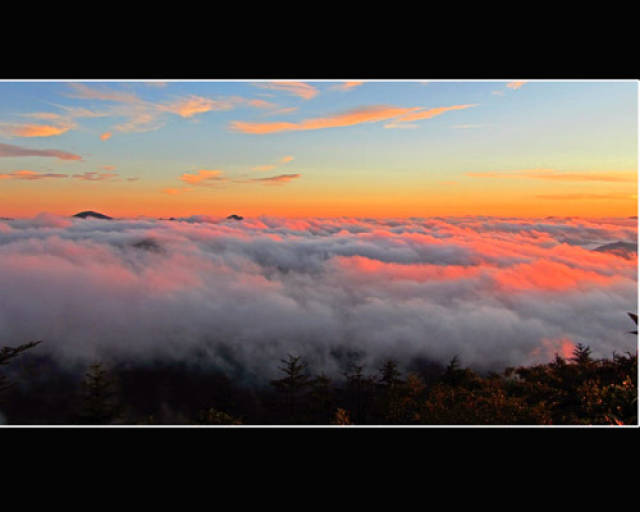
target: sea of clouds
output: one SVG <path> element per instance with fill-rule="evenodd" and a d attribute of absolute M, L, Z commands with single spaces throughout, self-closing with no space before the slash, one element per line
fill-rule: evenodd
<path fill-rule="evenodd" d="M 637 255 L 628 258 L 592 249 L 611 242 L 637 243 L 637 219 L 515 218 L 476 217 L 387 219 L 345 218 L 320 219 L 246 218 L 241 221 L 201 216 L 172 220 L 140 219 L 103 220 L 60 217 L 44 213 L 30 219 L 0 220 L 0 346 L 13 346 L 33 340 L 45 340 L 36 350 L 70 363 L 105 358 L 133 361 L 183 361 L 256 375 L 272 375 L 282 357 L 289 353 L 305 356 L 313 369 L 336 375 L 340 370 L 340 353 L 362 352 L 365 364 L 375 365 L 388 356 L 403 362 L 416 358 L 445 363 L 457 354 L 463 363 L 481 370 L 550 360 L 556 352 L 568 356 L 575 343 L 588 344 L 598 358 L 637 349 L 637 337 L 627 333 L 635 327 L 625 313 L 637 310 Z"/>

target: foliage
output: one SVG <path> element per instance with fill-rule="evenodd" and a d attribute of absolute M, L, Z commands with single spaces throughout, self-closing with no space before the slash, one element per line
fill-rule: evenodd
<path fill-rule="evenodd" d="M 243 423 L 238 419 L 233 417 L 225 412 L 219 411 L 213 408 L 208 409 L 201 412 L 198 419 L 198 424 L 203 425 L 240 425 Z"/>
<path fill-rule="evenodd" d="M 196 373 L 190 368 L 169 367 L 108 370 L 100 362 L 90 365 L 82 382 L 82 403 L 71 422 L 83 424 L 189 424 L 233 426 L 241 424 L 386 425 L 637 425 L 637 354 L 613 354 L 611 358 L 595 359 L 589 347 L 578 344 L 569 359 L 556 355 L 550 363 L 508 368 L 500 373 L 481 374 L 462 365 L 456 356 L 435 375 L 411 372 L 404 374 L 398 362 L 392 359 L 383 360 L 374 374 L 369 374 L 360 359 L 350 359 L 342 379 L 309 372 L 308 364 L 299 356 L 289 355 L 281 361 L 279 378 L 270 381 L 271 387 L 248 386 L 219 373 L 210 376 L 208 368 Z M 33 385 L 4 387 L 3 415 L 22 423 L 70 423 L 64 412 L 68 397 L 77 392 L 77 381 L 56 378 L 55 367 L 42 366 L 38 358 Z M 14 348 L 0 350 L 0 363 L 4 364 L 38 342 Z M 41 410 L 46 410 L 49 416 L 42 417 Z"/>
<path fill-rule="evenodd" d="M 89 365 L 83 384 L 83 401 L 79 415 L 83 424 L 108 424 L 113 422 L 116 418 L 118 405 L 116 399 L 115 380 L 104 367 L 102 363 L 97 362 Z"/>
<path fill-rule="evenodd" d="M 41 340 L 24 344 L 17 347 L 4 347 L 0 349 L 0 365 L 8 365 L 10 361 L 23 352 L 36 346 L 41 343 Z M 13 385 L 6 376 L 0 374 L 0 392 L 4 391 Z"/>

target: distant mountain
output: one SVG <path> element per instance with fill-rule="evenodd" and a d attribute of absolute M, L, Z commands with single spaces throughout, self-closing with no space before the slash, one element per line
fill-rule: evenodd
<path fill-rule="evenodd" d="M 235 220 L 239 221 L 243 220 L 243 217 L 235 214 L 232 214 L 227 217 L 228 220 Z"/>
<path fill-rule="evenodd" d="M 621 257 L 628 259 L 634 259 L 637 255 L 637 243 L 622 242 L 618 242 L 612 243 L 600 246 L 594 249 L 594 251 L 610 253 L 615 255 Z"/>
<path fill-rule="evenodd" d="M 94 218 L 106 220 L 112 220 L 112 217 L 96 212 L 92 211 L 84 211 L 78 213 L 72 216 L 74 217 L 86 219 L 87 218 Z"/>

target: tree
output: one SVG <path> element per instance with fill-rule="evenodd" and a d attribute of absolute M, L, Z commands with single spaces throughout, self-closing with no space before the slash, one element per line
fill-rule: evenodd
<path fill-rule="evenodd" d="M 347 397 L 350 404 L 350 408 L 355 411 L 355 416 L 354 420 L 358 424 L 366 423 L 367 415 L 366 413 L 369 408 L 371 400 L 371 395 L 375 389 L 375 378 L 367 376 L 363 373 L 364 366 L 357 364 L 356 360 L 352 360 L 348 363 L 347 370 L 344 374 L 346 379 L 346 383 Z"/>
<path fill-rule="evenodd" d="M 379 392 L 377 397 L 378 411 L 384 421 L 393 424 L 398 423 L 401 419 L 402 413 L 401 408 L 400 391 L 403 381 L 400 379 L 401 373 L 398 369 L 397 363 L 392 359 L 388 359 L 379 370 L 378 384 Z"/>
<path fill-rule="evenodd" d="M 585 346 L 580 343 L 579 342 L 575 348 L 574 347 L 572 358 L 571 356 L 570 360 L 581 366 L 585 366 L 592 362 L 591 354 L 591 350 L 589 346 Z"/>
<path fill-rule="evenodd" d="M 312 423 L 327 424 L 331 418 L 332 414 L 335 409 L 335 396 L 333 387 L 330 378 L 324 374 L 319 374 L 309 382 L 310 387 L 305 400 L 309 408 L 309 419 Z"/>
<path fill-rule="evenodd" d="M 636 325 L 637 327 L 638 323 L 638 318 L 637 314 L 632 313 L 628 312 L 629 317 L 631 318 Z M 636 330 L 634 331 L 629 331 L 629 333 L 638 335 L 638 331 Z"/>
<path fill-rule="evenodd" d="M 9 364 L 10 359 L 11 360 L 21 353 L 29 349 L 34 347 L 43 341 L 34 341 L 21 345 L 17 347 L 3 347 L 0 351 L 0 365 L 5 365 Z M 0 392 L 4 391 L 13 385 L 4 375 L 0 375 Z"/>
<path fill-rule="evenodd" d="M 271 385 L 283 396 L 285 408 L 290 422 L 294 423 L 296 413 L 299 399 L 303 392 L 309 385 L 309 377 L 306 371 L 307 367 L 307 363 L 301 360 L 301 356 L 295 356 L 288 354 L 287 359 L 281 359 L 282 366 L 278 369 L 284 374 L 283 378 L 271 381 Z"/>
<path fill-rule="evenodd" d="M 115 382 L 101 363 L 97 362 L 89 365 L 83 384 L 83 401 L 80 413 L 83 423 L 88 424 L 109 424 L 116 417 Z"/>
<path fill-rule="evenodd" d="M 396 361 L 392 359 L 388 359 L 379 370 L 379 383 L 387 390 L 393 389 L 399 385 L 403 381 L 400 379 L 401 373 L 398 369 L 398 365 Z"/>
<path fill-rule="evenodd" d="M 451 386 L 472 386 L 477 382 L 477 377 L 470 368 L 461 368 L 459 362 L 458 356 L 456 354 L 450 361 L 446 368 L 444 373 L 441 378 L 442 382 Z"/>

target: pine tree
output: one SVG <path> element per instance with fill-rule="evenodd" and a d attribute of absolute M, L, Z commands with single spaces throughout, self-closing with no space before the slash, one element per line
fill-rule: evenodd
<path fill-rule="evenodd" d="M 397 363 L 392 359 L 388 359 L 379 370 L 377 401 L 377 411 L 383 421 L 394 424 L 400 421 L 402 415 L 401 411 L 400 388 L 402 384 L 402 380 L 400 379 L 401 373 L 398 369 Z"/>
<path fill-rule="evenodd" d="M 379 383 L 387 390 L 393 389 L 403 382 L 400 378 L 401 373 L 398 369 L 398 365 L 396 361 L 392 359 L 388 359 L 379 370 Z"/>
<path fill-rule="evenodd" d="M 334 390 L 330 378 L 324 374 L 320 374 L 310 381 L 310 388 L 306 398 L 310 411 L 310 419 L 315 423 L 326 424 L 331 419 L 332 413 L 335 409 L 335 399 Z"/>
<path fill-rule="evenodd" d="M 579 342 L 573 351 L 573 355 L 570 360 L 581 366 L 585 366 L 592 362 L 591 351 L 590 347 L 583 345 Z"/>
<path fill-rule="evenodd" d="M 373 377 L 366 376 L 363 372 L 364 366 L 358 364 L 353 359 L 348 365 L 345 375 L 349 400 L 352 404 L 352 408 L 355 412 L 355 416 L 354 420 L 358 424 L 366 423 L 367 411 L 370 402 L 371 394 L 375 385 L 375 381 Z"/>
<path fill-rule="evenodd" d="M 29 349 L 34 347 L 43 341 L 36 341 L 24 344 L 17 347 L 3 347 L 0 351 L 0 365 L 5 365 L 9 364 L 10 359 L 11 360 L 21 353 Z M 0 375 L 0 392 L 4 391 L 13 385 L 4 375 Z"/>
<path fill-rule="evenodd" d="M 272 386 L 282 395 L 284 402 L 286 412 L 290 423 L 295 423 L 299 400 L 302 394 L 309 385 L 309 377 L 306 371 L 307 367 L 307 363 L 301 360 L 301 357 L 288 354 L 287 359 L 280 360 L 283 365 L 278 369 L 284 374 L 283 378 L 271 381 Z"/>
<path fill-rule="evenodd" d="M 102 364 L 98 362 L 89 365 L 83 384 L 84 395 L 80 415 L 84 424 L 109 424 L 116 417 L 115 385 L 114 381 Z"/>

